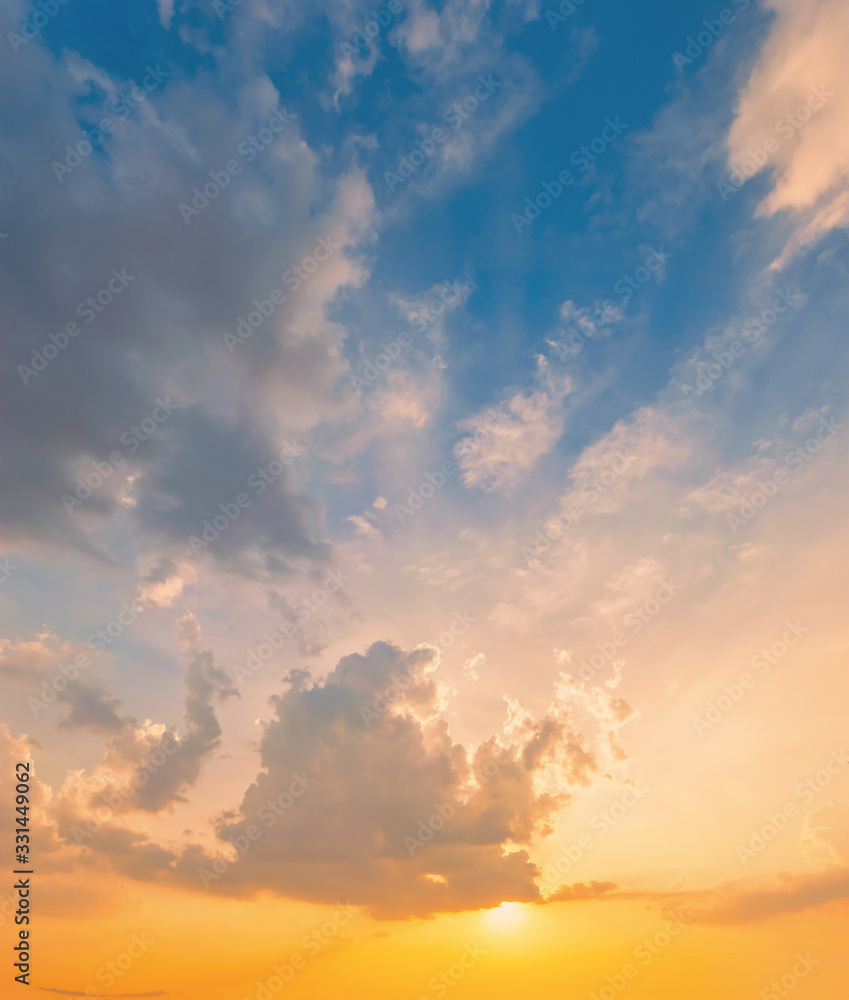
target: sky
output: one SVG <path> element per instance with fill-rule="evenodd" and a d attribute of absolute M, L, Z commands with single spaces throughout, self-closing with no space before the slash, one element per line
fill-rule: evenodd
<path fill-rule="evenodd" d="M 620 0 L 315 0 L 0 0 L 0 287 L 3 335 L 0 371 L 0 826 L 5 844 L 0 909 L 6 994 L 228 1000 L 409 998 L 647 1000 L 843 1000 L 849 989 L 849 746 L 846 729 L 847 376 L 849 372 L 849 10 L 843 0 L 747 0 L 625 3 Z"/>

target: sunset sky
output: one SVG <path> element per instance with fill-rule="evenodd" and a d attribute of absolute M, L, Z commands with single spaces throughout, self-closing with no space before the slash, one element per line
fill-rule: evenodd
<path fill-rule="evenodd" d="M 849 186 L 849 7 L 844 0 L 648 0 L 380 0 L 0 0 L 0 285 L 3 337 L 0 377 L 0 812 L 5 878 L 0 893 L 3 997 L 23 994 L 15 966 L 15 764 L 31 764 L 30 995 L 228 1000 L 464 1000 L 844 1000 L 849 994 L 849 747 L 847 681 Z"/>

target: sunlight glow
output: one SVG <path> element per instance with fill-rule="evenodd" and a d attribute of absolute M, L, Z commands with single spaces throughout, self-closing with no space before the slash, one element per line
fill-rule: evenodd
<path fill-rule="evenodd" d="M 487 924 L 496 929 L 505 930 L 515 927 L 524 919 L 524 907 L 521 903 L 515 902 L 504 902 L 498 907 L 487 911 L 486 916 L 486 920 Z"/>

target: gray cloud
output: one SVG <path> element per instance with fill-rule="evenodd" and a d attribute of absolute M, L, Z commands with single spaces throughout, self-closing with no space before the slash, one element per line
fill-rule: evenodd
<path fill-rule="evenodd" d="M 349 253 L 368 234 L 367 203 L 359 215 L 333 207 L 346 178 L 317 197 L 315 161 L 294 123 L 188 226 L 177 207 L 235 154 L 238 144 L 263 124 L 282 100 L 267 79 L 246 80 L 237 69 L 226 107 L 203 72 L 189 84 L 164 63 L 166 77 L 147 102 L 60 182 L 52 169 L 109 100 L 130 81 L 115 81 L 72 51 L 55 58 L 37 38 L 18 57 L 2 61 L 0 87 L 8 96 L 0 105 L 0 163 L 9 182 L 0 193 L 0 211 L 8 234 L 0 283 L 8 334 L 0 377 L 0 435 L 5 457 L 0 476 L 0 523 L 6 542 L 36 541 L 83 551 L 100 560 L 115 561 L 102 542 L 104 524 L 121 521 L 141 553 L 172 552 L 243 489 L 250 474 L 269 463 L 300 414 L 341 411 L 335 383 L 346 368 L 338 350 L 345 331 L 324 320 L 323 305 L 359 273 L 342 251 L 233 355 L 226 350 L 221 335 L 281 281 L 281 275 L 330 232 Z M 206 553 L 223 568 L 250 576 L 286 574 L 292 558 L 325 561 L 329 549 L 320 540 L 318 504 L 296 492 L 287 471 Z M 120 449 L 125 460 L 79 509 L 65 510 L 61 494 L 73 492 L 75 478 Z M 183 407 L 131 454 L 120 438 L 169 392 Z M 88 324 L 85 303 L 123 269 L 133 278 Z M 73 321 L 80 330 L 60 351 L 52 341 Z M 47 367 L 32 376 L 33 352 L 46 349 Z M 5 13 L 14 21 L 16 3 Z"/>
<path fill-rule="evenodd" d="M 119 700 L 113 697 L 102 682 L 94 681 L 88 684 L 75 681 L 69 683 L 67 689 L 58 696 L 58 700 L 71 705 L 71 712 L 59 724 L 59 728 L 86 728 L 105 731 L 121 729 L 132 721 L 124 717 L 119 717 L 116 710 L 120 704 Z"/>

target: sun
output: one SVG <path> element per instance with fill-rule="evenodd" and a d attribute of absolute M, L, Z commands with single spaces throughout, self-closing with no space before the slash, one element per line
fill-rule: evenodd
<path fill-rule="evenodd" d="M 525 916 L 524 907 L 521 903 L 515 902 L 504 902 L 499 906 L 486 912 L 486 923 L 495 929 L 502 930 L 506 930 L 514 927 L 523 920 Z"/>

